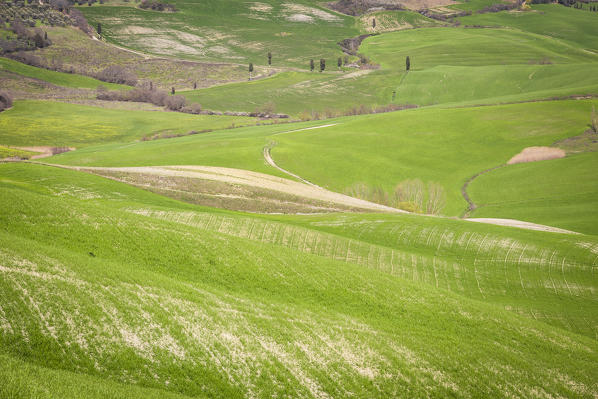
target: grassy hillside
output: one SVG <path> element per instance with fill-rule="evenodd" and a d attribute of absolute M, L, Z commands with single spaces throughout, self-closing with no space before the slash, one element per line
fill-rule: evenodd
<path fill-rule="evenodd" d="M 222 129 L 232 125 L 251 124 L 255 123 L 254 118 L 218 116 L 192 115 L 172 112 L 140 111 L 129 111 L 46 101 L 17 101 L 11 109 L 0 113 L 0 143 L 5 145 L 26 146 L 36 146 L 40 145 L 84 147 L 93 144 L 112 142 L 129 142 L 157 134 L 170 134 L 187 133 L 193 130 L 198 131 L 206 129 Z"/>
<path fill-rule="evenodd" d="M 310 58 L 316 59 L 323 58 L 334 59 L 342 53 L 336 43 L 343 39 L 355 36 L 359 33 L 353 26 L 353 19 L 322 8 L 312 2 L 303 1 L 290 3 L 283 3 L 267 0 L 260 2 L 243 2 L 236 0 L 183 1 L 176 0 L 169 2 L 177 8 L 177 12 L 169 13 L 141 10 L 131 3 L 97 5 L 80 8 L 92 25 L 102 23 L 102 33 L 107 40 L 129 48 L 159 55 L 214 61 L 224 61 L 246 64 L 250 62 L 265 65 L 267 61 L 266 54 L 272 52 L 274 65 L 290 65 L 307 67 Z"/>
<path fill-rule="evenodd" d="M 357 18 L 358 28 L 364 32 L 371 33 L 379 33 L 389 31 L 401 30 L 405 29 L 420 28 L 445 25 L 443 23 L 426 17 L 417 12 L 405 10 L 397 11 L 384 11 L 376 11 L 368 13 Z M 376 22 L 375 27 L 373 23 L 374 18 Z"/>
<path fill-rule="evenodd" d="M 0 72 L 5 71 L 13 72 L 22 76 L 38 79 L 59 86 L 78 88 L 84 88 L 95 89 L 100 85 L 112 90 L 126 89 L 127 86 L 103 82 L 96 79 L 85 76 L 74 74 L 70 74 L 47 70 L 31 66 L 9 59 L 0 57 Z"/>
<path fill-rule="evenodd" d="M 362 51 L 389 68 L 404 69 L 406 56 L 410 57 L 412 70 L 417 71 L 442 65 L 461 66 L 510 65 L 517 64 L 527 64 L 541 61 L 545 56 L 554 64 L 571 63 L 598 62 L 598 56 L 585 52 L 576 46 L 561 43 L 549 37 L 512 30 L 500 29 L 430 28 L 395 32 L 369 38 L 364 41 Z"/>
<path fill-rule="evenodd" d="M 318 1 L 167 0 L 177 12 L 141 10 L 138 2 L 107 0 L 78 8 L 94 28 L 101 22 L 103 35 L 98 41 L 74 27 L 43 27 L 53 44 L 33 52 L 47 62 L 92 75 L 114 64 L 136 74 L 142 84 L 177 91 L 206 109 L 240 111 L 267 110 L 289 114 L 300 122 L 155 111 L 130 103 L 89 101 L 100 81 L 82 75 L 51 72 L 0 58 L 0 85 L 16 99 L 12 108 L 0 113 L 0 157 L 32 155 L 14 146 L 66 146 L 78 149 L 36 162 L 0 162 L 0 399 L 109 398 L 317 398 L 598 398 L 598 152 L 598 137 L 587 128 L 598 104 L 598 13 L 555 5 L 533 5 L 530 11 L 477 13 L 496 1 L 473 0 L 437 8 L 436 12 L 472 11 L 472 16 L 441 22 L 412 11 L 374 11 L 355 17 L 337 14 Z M 341 40 L 365 33 L 380 33 L 365 39 L 358 50 L 367 67 L 337 66 Z M 531 146 L 557 146 L 566 152 L 565 158 L 505 166 L 510 158 Z M 506 227 L 460 219 L 464 215 L 480 218 L 509 218 L 572 230 L 553 232 Z M 301 179 L 333 191 L 413 212 L 383 213 L 392 210 L 296 183 Z M 366 115 L 370 107 L 416 103 L 420 108 Z M 84 166 L 147 166 L 196 165 L 220 167 L 96 169 Z M 327 59 L 325 72 L 308 72 L 309 59 Z M 57 98 L 97 104 L 103 107 L 56 102 Z M 248 62 L 255 63 L 254 79 L 248 82 Z M 29 13 L 38 6 L 14 8 Z M 267 53 L 272 52 L 273 66 L 267 66 Z M 376 213 L 349 212 L 373 208 Z"/>
<path fill-rule="evenodd" d="M 217 132 L 204 135 L 160 142 L 140 143 L 122 148 L 115 146 L 96 147 L 55 157 L 54 162 L 78 165 L 117 166 L 134 166 L 176 164 L 194 164 L 233 167 L 271 173 L 276 170 L 263 163 L 262 147 L 275 143 L 271 153 L 278 164 L 308 180 L 335 191 L 343 192 L 357 183 L 364 183 L 371 187 L 379 186 L 391 195 L 396 185 L 408 179 L 420 179 L 426 184 L 433 182 L 439 183 L 446 193 L 447 201 L 443 213 L 447 215 L 460 215 L 467 206 L 459 189 L 469 177 L 485 169 L 502 164 L 526 147 L 540 145 L 549 145 L 564 138 L 578 135 L 586 129 L 593 101 L 550 101 L 546 102 L 459 109 L 423 109 L 316 122 L 300 125 L 287 125 L 251 128 L 223 133 Z M 291 132 L 304 126 L 335 124 L 327 128 Z"/>
<path fill-rule="evenodd" d="M 598 76 L 593 72 L 598 62 L 598 56 L 574 45 L 536 34 L 504 29 L 429 28 L 405 30 L 366 38 L 359 50 L 376 63 L 381 64 L 382 70 L 346 71 L 341 76 L 334 59 L 327 64 L 327 69 L 335 74 L 289 72 L 267 79 L 185 92 L 185 97 L 214 109 L 252 110 L 270 102 L 278 111 L 296 115 L 318 111 L 322 113 L 342 113 L 362 104 L 369 107 L 390 104 L 445 105 L 465 105 L 490 104 L 552 98 L 552 97 L 598 93 Z M 409 55 L 411 63 L 411 72 L 405 74 L 405 60 Z"/>
<path fill-rule="evenodd" d="M 44 59 L 48 64 L 52 64 L 55 60 L 59 60 L 65 67 L 71 67 L 75 70 L 84 73 L 97 73 L 112 65 L 120 65 L 132 72 L 141 80 L 153 82 L 156 86 L 168 89 L 173 86 L 178 90 L 192 88 L 195 82 L 200 87 L 205 87 L 226 82 L 242 80 L 247 78 L 247 71 L 245 66 L 222 64 L 191 62 L 165 58 L 148 58 L 130 51 L 119 48 L 100 40 L 94 40 L 78 29 L 73 27 L 44 27 L 52 41 L 52 45 L 36 51 L 36 55 Z M 257 68 L 256 73 L 264 73 L 261 69 Z"/>
<path fill-rule="evenodd" d="M 390 103 L 392 95 L 390 91 L 390 85 L 392 81 L 399 82 L 401 74 L 395 73 L 389 74 L 376 71 L 356 71 L 345 75 L 335 74 L 325 74 L 305 72 L 286 72 L 278 74 L 270 78 L 249 82 L 229 84 L 202 90 L 193 90 L 182 93 L 190 102 L 199 102 L 210 109 L 246 111 L 251 111 L 272 105 L 276 111 L 296 116 L 311 116 L 316 113 L 322 116 L 347 111 L 362 104 L 370 106 Z"/>
<path fill-rule="evenodd" d="M 582 231 L 598 235 L 598 178 L 595 172 L 598 167 L 598 156 L 595 151 L 562 159 L 532 163 L 512 165 L 481 176 L 472 183 L 470 190 L 473 201 L 481 207 L 472 214 L 476 217 L 494 217 L 498 215 L 509 218 L 534 220 L 544 224 Z"/>
<path fill-rule="evenodd" d="M 468 25 L 501 26 L 513 28 L 542 35 L 589 50 L 594 54 L 598 51 L 598 32 L 595 27 L 598 22 L 598 14 L 556 4 L 546 4 L 542 5 L 533 5 L 531 11 L 523 12 L 507 12 L 480 14 L 459 18 L 461 22 Z"/>
<path fill-rule="evenodd" d="M 0 146 L 0 159 L 5 158 L 13 157 L 17 157 L 28 158 L 36 154 L 35 152 L 27 151 L 8 147 L 2 146 Z"/>
<path fill-rule="evenodd" d="M 545 323 L 538 312 L 535 320 L 486 301 L 472 300 L 422 280 L 415 283 L 375 267 L 379 261 L 366 268 L 350 258 L 342 260 L 305 253 L 308 246 L 317 251 L 319 241 L 281 236 L 281 244 L 265 242 L 257 229 L 243 238 L 226 232 L 247 231 L 248 224 L 234 214 L 203 210 L 94 176 L 33 165 L 0 164 L 2 266 L 0 284 L 6 294 L 0 315 L 2 365 L 0 375 L 11 377 L 9 389 L 42 374 L 73 384 L 74 378 L 89 383 L 73 392 L 41 380 L 28 389 L 46 389 L 50 396 L 74 397 L 97 382 L 99 391 L 123 392 L 126 383 L 136 396 L 146 387 L 192 396 L 227 397 L 286 395 L 306 397 L 335 397 L 351 395 L 367 397 L 526 396 L 537 395 L 585 396 L 596 394 L 594 364 L 598 359 L 596 340 Z M 556 293 L 575 300 L 563 283 L 580 295 L 590 295 L 597 283 L 588 265 L 597 242 L 591 238 L 515 231 L 510 243 L 498 237 L 513 234 L 513 230 L 451 221 L 454 225 L 439 238 L 443 241 L 454 227 L 485 233 L 485 240 L 460 238 L 445 248 L 483 250 L 501 242 L 496 264 L 474 262 L 474 274 L 485 280 L 486 273 L 505 273 L 508 278 L 519 276 L 526 295 L 532 297 L 545 288 L 524 282 L 538 273 L 538 264 L 524 255 L 531 245 L 550 248 L 546 253 L 551 262 L 567 251 L 578 252 L 573 261 L 563 261 L 563 275 L 552 273 Z M 165 214 L 195 214 L 207 213 L 203 227 L 164 219 Z M 357 232 L 355 221 L 311 219 L 323 229 L 346 228 L 349 235 Z M 435 251 L 420 247 L 425 256 L 437 255 L 435 267 L 452 258 L 438 247 Z M 459 267 L 454 263 L 449 269 L 422 270 L 419 276 L 441 276 Z M 227 222 L 210 223 L 209 213 L 215 218 L 226 216 Z M 460 272 L 447 279 L 458 288 Z M 11 365 L 23 365 L 17 374 Z M 551 249 L 557 240 L 562 247 Z M 397 264 L 409 268 L 403 259 Z M 368 239 L 377 240 L 375 231 Z"/>

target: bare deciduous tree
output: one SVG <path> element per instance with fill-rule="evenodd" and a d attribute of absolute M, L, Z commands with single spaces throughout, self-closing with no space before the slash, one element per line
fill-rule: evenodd
<path fill-rule="evenodd" d="M 443 210 L 446 203 L 446 195 L 443 186 L 438 183 L 433 182 L 428 182 L 428 187 L 426 213 L 431 214 L 439 214 Z"/>

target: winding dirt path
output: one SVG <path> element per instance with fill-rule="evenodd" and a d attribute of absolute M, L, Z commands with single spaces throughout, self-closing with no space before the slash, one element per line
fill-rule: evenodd
<path fill-rule="evenodd" d="M 268 147 L 264 147 L 263 154 L 265 159 L 268 164 L 280 171 L 299 180 L 303 183 L 317 188 L 323 189 L 323 188 L 315 184 L 308 181 L 293 173 L 282 168 L 276 164 L 271 156 L 270 152 L 271 148 L 267 146 Z"/>
<path fill-rule="evenodd" d="M 271 155 L 271 151 L 272 145 L 269 145 L 263 148 L 263 154 L 264 158 L 269 165 L 286 174 L 293 177 L 306 184 L 318 188 L 325 190 L 321 187 L 277 165 Z M 323 125 L 304 128 L 291 130 L 273 134 L 272 136 L 280 135 L 285 134 L 297 132 L 317 129 L 329 127 L 337 125 L 336 123 L 329 124 Z"/>

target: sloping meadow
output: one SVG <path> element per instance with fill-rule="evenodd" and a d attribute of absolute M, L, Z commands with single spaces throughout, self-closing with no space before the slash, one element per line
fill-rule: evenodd
<path fill-rule="evenodd" d="M 598 243 L 593 237 L 529 232 L 451 221 L 434 228 L 424 218 L 423 225 L 399 216 L 254 217 L 184 204 L 96 176 L 34 165 L 4 164 L 0 166 L 0 242 L 0 335 L 2 355 L 14 360 L 2 363 L 0 375 L 13 375 L 4 386 L 19 384 L 19 379 L 5 369 L 20 361 L 62 371 L 59 379 L 73 372 L 105 379 L 106 384 L 123 383 L 189 395 L 217 397 L 408 397 L 535 396 L 540 395 L 587 396 L 597 395 L 595 364 L 598 359 L 598 348 L 591 329 L 575 324 L 575 311 L 562 326 L 546 325 L 539 309 L 559 297 L 563 307 L 551 310 L 555 320 L 583 302 L 590 326 L 596 317 L 592 297 L 597 283 L 592 268 Z M 520 283 L 521 309 L 536 301 L 535 316 L 515 314 L 496 298 L 511 296 Z M 506 279 L 491 283 L 502 272 Z M 38 380 L 36 385 L 52 385 Z"/>

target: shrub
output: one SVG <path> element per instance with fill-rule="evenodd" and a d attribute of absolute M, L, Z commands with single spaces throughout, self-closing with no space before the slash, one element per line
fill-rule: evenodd
<path fill-rule="evenodd" d="M 145 9 L 150 9 L 156 11 L 163 11 L 174 12 L 176 11 L 176 7 L 174 5 L 161 2 L 162 1 L 154 0 L 142 0 L 139 6 L 140 8 Z"/>
<path fill-rule="evenodd" d="M 57 10 L 61 12 L 66 11 L 70 9 L 70 4 L 68 0 L 50 0 L 50 5 Z"/>
<path fill-rule="evenodd" d="M 12 105 L 12 96 L 8 93 L 4 91 L 0 91 L 0 111 L 10 108 Z"/>
<path fill-rule="evenodd" d="M 166 105 L 166 99 L 169 97 L 167 93 L 163 91 L 157 90 L 153 90 L 151 93 L 149 102 L 154 103 L 152 104 L 162 106 Z"/>
<path fill-rule="evenodd" d="M 24 24 L 20 19 L 14 19 L 11 24 L 11 28 L 12 32 L 16 34 L 19 38 L 26 38 L 28 37 L 28 33 L 27 29 Z"/>
<path fill-rule="evenodd" d="M 166 98 L 165 103 L 166 108 L 173 111 L 179 111 L 185 106 L 186 102 L 186 100 L 184 96 L 180 95 L 173 95 L 175 96 L 170 96 Z"/>
<path fill-rule="evenodd" d="M 37 67 L 44 68 L 49 68 L 45 60 L 31 53 L 23 51 L 19 51 L 10 57 L 16 60 L 25 64 Z"/>
<path fill-rule="evenodd" d="M 81 30 L 88 35 L 91 35 L 92 31 L 93 31 L 91 27 L 83 15 L 79 10 L 75 9 L 71 9 L 70 14 L 70 15 L 74 22 L 74 25 L 78 27 Z M 82 3 L 78 4 L 82 6 Z"/>
<path fill-rule="evenodd" d="M 137 79 L 136 75 L 122 67 L 123 66 L 114 65 L 106 68 L 97 74 L 97 78 L 103 81 L 112 83 L 123 84 L 133 86 L 137 83 Z"/>
<path fill-rule="evenodd" d="M 202 109 L 200 104 L 196 103 L 193 103 L 192 105 L 186 106 L 181 109 L 182 112 L 192 114 L 200 114 Z"/>

